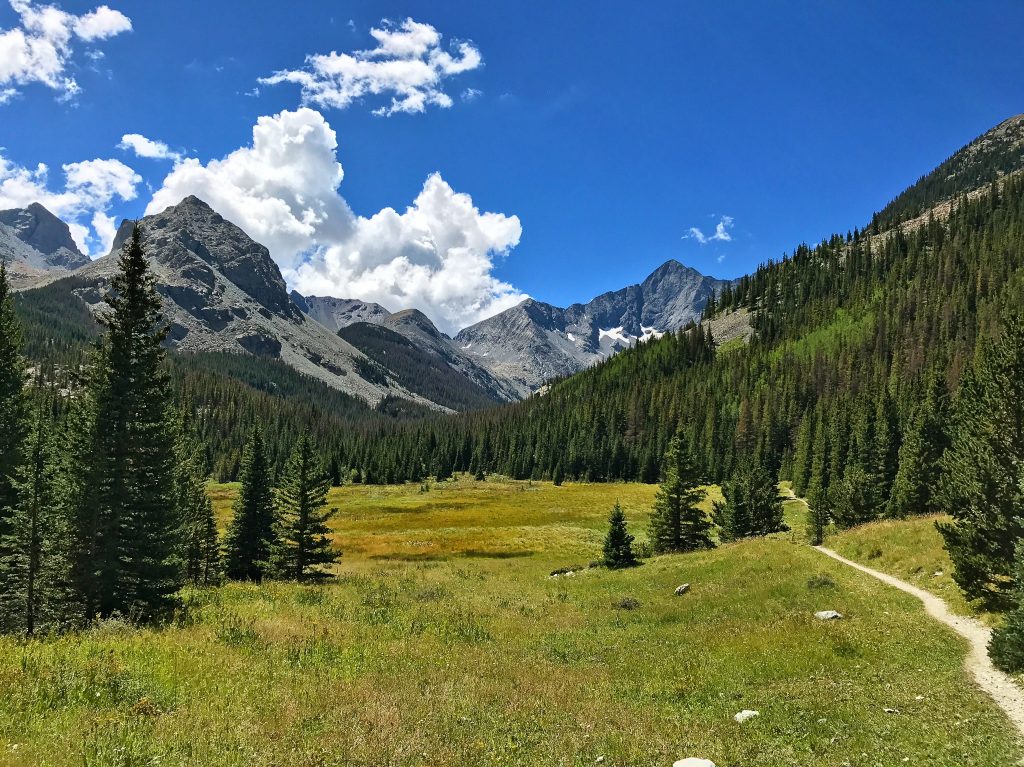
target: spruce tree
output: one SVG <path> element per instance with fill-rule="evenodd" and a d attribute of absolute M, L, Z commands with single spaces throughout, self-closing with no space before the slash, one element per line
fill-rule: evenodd
<path fill-rule="evenodd" d="M 893 517 L 903 517 L 916 514 L 933 514 L 940 511 L 935 496 L 941 472 L 941 458 L 949 442 L 946 432 L 948 413 L 948 399 L 942 373 L 930 376 L 925 399 L 917 409 L 907 428 L 899 453 L 899 465 L 886 515 Z"/>
<path fill-rule="evenodd" d="M 31 635 L 39 631 L 57 629 L 72 617 L 64 548 L 67 532 L 56 501 L 54 476 L 55 464 L 51 434 L 52 427 L 49 402 L 40 394 L 32 419 L 31 429 L 25 444 L 24 459 L 16 475 L 15 487 L 18 500 L 12 511 L 8 530 L 0 538 L 0 625 L 6 631 Z"/>
<path fill-rule="evenodd" d="M 710 536 L 711 524 L 700 504 L 706 496 L 702 480 L 689 449 L 684 443 L 681 436 L 677 434 L 671 441 L 664 460 L 663 480 L 657 493 L 651 518 L 649 536 L 653 550 L 659 553 L 691 551 L 714 546 Z"/>
<path fill-rule="evenodd" d="M 995 665 L 1006 673 L 1018 674 L 1024 671 L 1024 542 L 1018 542 L 1016 555 L 1014 597 L 1017 605 L 1006 617 L 1002 625 L 993 631 L 988 648 L 989 654 Z"/>
<path fill-rule="evenodd" d="M 793 458 L 791 476 L 794 493 L 798 496 L 804 496 L 807 492 L 811 476 L 814 451 L 815 421 L 812 410 L 808 409 L 801 420 L 796 439 L 796 448 Z"/>
<path fill-rule="evenodd" d="M 225 536 L 223 556 L 226 576 L 232 579 L 260 582 L 271 573 L 271 557 L 276 545 L 274 505 L 269 463 L 267 458 L 262 429 L 257 425 L 244 452 L 239 477 L 240 489 L 233 505 L 233 516 Z"/>
<path fill-rule="evenodd" d="M 322 580 L 330 575 L 325 568 L 337 561 L 339 554 L 332 544 L 327 523 L 337 510 L 324 511 L 330 486 L 329 478 L 324 471 L 320 459 L 308 434 L 304 432 L 300 437 L 285 467 L 277 493 L 277 506 L 279 518 L 279 538 L 277 560 L 279 570 L 283 576 L 301 582 Z"/>
<path fill-rule="evenodd" d="M 71 484 L 88 490 L 71 511 L 73 580 L 87 617 L 121 614 L 146 620 L 166 615 L 176 603 L 176 593 L 182 584 L 179 553 L 179 528 L 173 496 L 174 446 L 171 392 L 161 344 L 168 330 L 161 317 L 161 301 L 141 243 L 141 232 L 137 224 L 118 259 L 118 271 L 111 281 L 107 312 L 100 318 L 107 331 L 93 360 L 86 394 L 91 404 L 81 410 L 93 418 L 93 424 L 80 424 L 89 434 L 89 453 L 72 469 L 80 474 Z"/>
<path fill-rule="evenodd" d="M 10 511 L 17 503 L 14 487 L 16 473 L 21 463 L 22 448 L 28 429 L 28 414 L 25 390 L 26 364 L 23 355 L 23 342 L 21 326 L 15 314 L 4 260 L 0 258 L 0 534 L 4 533 Z"/>
<path fill-rule="evenodd" d="M 618 569 L 636 566 L 638 562 L 632 548 L 634 537 L 628 532 L 624 513 L 619 503 L 616 502 L 609 517 L 609 528 L 604 542 L 603 551 L 604 555 L 603 562 L 609 569 Z"/>
<path fill-rule="evenodd" d="M 207 472 L 202 448 L 196 438 L 189 414 L 191 406 L 186 403 L 182 408 L 177 425 L 177 439 L 175 447 L 175 462 L 174 497 L 176 505 L 176 515 L 181 527 L 181 556 L 185 579 L 193 585 L 207 586 L 217 582 L 220 571 L 220 552 L 215 518 L 212 503 L 206 490 Z"/>
<path fill-rule="evenodd" d="M 980 348 L 976 362 L 962 379 L 951 421 L 951 445 L 943 456 L 938 504 L 954 521 L 938 525 L 954 565 L 954 578 L 970 599 L 981 599 L 987 608 L 1004 608 L 1012 602 L 1015 548 L 1024 534 L 1021 512 L 1024 507 L 1024 378 L 1024 318 L 1017 316 L 1008 320 L 998 343 Z"/>
<path fill-rule="evenodd" d="M 715 521 L 721 528 L 722 540 L 736 540 L 743 537 L 768 535 L 785 529 L 782 499 L 774 479 L 765 467 L 755 463 L 739 470 L 730 481 L 723 485 L 724 502 L 715 503 Z"/>

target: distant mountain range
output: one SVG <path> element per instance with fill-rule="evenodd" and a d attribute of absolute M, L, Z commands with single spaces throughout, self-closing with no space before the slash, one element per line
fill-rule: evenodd
<path fill-rule="evenodd" d="M 180 352 L 233 352 L 278 359 L 294 369 L 372 404 L 394 396 L 441 410 L 464 410 L 529 396 L 549 380 L 577 372 L 633 344 L 682 327 L 699 317 L 709 298 L 728 284 L 670 259 L 641 282 L 565 308 L 531 299 L 459 332 L 453 340 L 439 331 L 427 317 L 414 309 L 394 313 L 380 304 L 354 299 L 289 294 L 280 271 L 267 249 L 196 197 L 189 198 L 141 221 L 146 250 L 151 260 L 170 326 L 168 344 Z M 48 297 L 67 290 L 67 301 L 82 301 L 94 314 L 104 311 L 103 295 L 116 268 L 117 252 L 131 230 L 131 222 L 122 222 L 110 254 L 93 262 L 77 248 L 68 225 L 37 202 L 25 208 L 0 211 L 0 257 L 6 261 L 16 289 L 27 290 L 47 284 Z M 912 227 L 925 214 L 942 215 L 949 197 L 1020 169 L 1024 144 L 1024 115 L 1007 120 L 971 143 L 903 193 L 879 214 L 880 224 Z M 715 338 L 749 337 L 750 325 L 745 310 L 715 321 Z"/>
<path fill-rule="evenodd" d="M 658 268 L 641 283 L 601 295 L 587 303 L 561 308 L 531 299 L 459 332 L 454 340 L 464 352 L 496 375 L 512 380 L 523 395 L 537 389 L 547 380 L 575 373 L 635 343 L 678 329 L 699 318 L 708 298 L 721 290 L 728 282 L 705 276 L 673 259 Z"/>

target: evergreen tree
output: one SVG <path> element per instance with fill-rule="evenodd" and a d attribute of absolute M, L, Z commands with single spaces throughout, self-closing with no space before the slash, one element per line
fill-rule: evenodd
<path fill-rule="evenodd" d="M 650 522 L 650 538 L 653 550 L 659 553 L 682 552 L 714 547 L 710 535 L 711 523 L 699 505 L 705 497 L 702 481 L 692 456 L 679 434 L 672 439 L 665 457 L 662 483 L 657 493 Z"/>
<path fill-rule="evenodd" d="M 807 410 L 801 420 L 796 440 L 796 449 L 793 457 L 791 477 L 794 493 L 798 496 L 803 496 L 807 493 L 812 471 L 812 464 L 814 453 L 815 421 L 812 410 Z"/>
<path fill-rule="evenodd" d="M 1020 316 L 1009 319 L 998 343 L 981 347 L 976 363 L 962 381 L 952 416 L 951 445 L 943 457 L 938 506 L 953 517 L 953 522 L 938 525 L 954 564 L 954 578 L 970 599 L 980 598 L 988 608 L 1006 607 L 1012 600 L 1015 548 L 1024 534 L 1020 510 L 1024 508 L 1024 339 L 1024 320 Z"/>
<path fill-rule="evenodd" d="M 808 520 L 808 535 L 811 545 L 816 546 L 820 546 L 824 541 L 825 533 L 831 518 L 831 515 L 826 496 L 823 495 L 809 502 L 807 506 Z"/>
<path fill-rule="evenodd" d="M 226 576 L 232 579 L 260 582 L 271 573 L 271 557 L 276 545 L 274 504 L 270 473 L 262 429 L 257 425 L 243 455 L 239 479 L 241 487 L 233 505 L 233 516 L 225 537 L 223 556 Z"/>
<path fill-rule="evenodd" d="M 867 474 L 859 465 L 850 465 L 841 481 L 828 490 L 828 499 L 832 518 L 840 528 L 851 528 L 878 519 L 878 495 L 876 485 L 877 476 Z"/>
<path fill-rule="evenodd" d="M 175 594 L 181 586 L 178 529 L 173 496 L 174 467 L 171 393 L 161 343 L 168 331 L 161 318 L 161 302 L 141 244 L 141 233 L 137 224 L 119 256 L 118 269 L 106 299 L 110 310 L 101 319 L 107 333 L 94 357 L 86 397 L 92 402 L 80 412 L 93 418 L 93 424 L 80 424 L 88 435 L 90 453 L 71 469 L 79 474 L 70 484 L 88 490 L 71 511 L 73 580 L 86 617 L 122 614 L 147 620 L 167 614 L 176 602 Z"/>
<path fill-rule="evenodd" d="M 903 517 L 916 514 L 933 514 L 939 511 L 936 499 L 936 492 L 941 472 L 941 458 L 948 444 L 946 429 L 948 413 L 945 385 L 941 375 L 931 375 L 926 396 L 908 425 L 899 453 L 899 468 L 894 481 L 892 495 L 887 508 L 887 515 L 893 517 Z"/>
<path fill-rule="evenodd" d="M 207 475 L 203 450 L 196 438 L 189 414 L 190 406 L 186 403 L 182 408 L 177 427 L 177 440 L 175 448 L 175 462 L 174 497 L 176 505 L 176 514 L 181 526 L 182 558 L 185 580 L 194 585 L 207 586 L 217 582 L 220 571 L 220 552 L 215 518 L 212 503 L 206 490 Z"/>
<path fill-rule="evenodd" d="M 603 546 L 604 557 L 603 562 L 608 568 L 618 569 L 636 566 L 638 562 L 632 548 L 634 537 L 628 533 L 625 516 L 620 504 L 616 501 L 609 518 L 609 527 Z"/>
<path fill-rule="evenodd" d="M 553 484 L 556 486 L 562 486 L 564 479 L 564 474 L 561 463 L 556 463 L 552 478 Z"/>
<path fill-rule="evenodd" d="M 324 579 L 330 574 L 324 569 L 337 561 L 339 554 L 333 547 L 327 523 L 337 510 L 323 511 L 326 504 L 330 483 L 308 434 L 302 433 L 286 465 L 277 493 L 277 504 L 279 519 L 278 569 L 286 577 L 301 582 Z"/>
<path fill-rule="evenodd" d="M 734 540 L 750 536 L 760 536 L 785 530 L 782 500 L 775 481 L 766 468 L 756 463 L 743 468 L 728 482 L 723 485 L 724 502 L 715 503 L 715 521 L 721 527 L 722 540 Z"/>
<path fill-rule="evenodd" d="M 4 534 L 10 512 L 17 502 L 14 486 L 16 473 L 21 462 L 21 453 L 28 428 L 27 402 L 25 392 L 26 363 L 22 355 L 23 349 L 22 328 L 15 314 L 4 260 L 0 258 L 0 535 Z"/>
<path fill-rule="evenodd" d="M 806 494 L 812 506 L 824 505 L 829 481 L 829 471 L 831 454 L 829 448 L 829 429 L 823 417 L 817 417 L 815 426 L 810 475 L 808 480 Z"/>
<path fill-rule="evenodd" d="M 1018 542 L 1016 555 L 1014 596 L 1017 606 L 1007 615 L 1002 625 L 994 630 L 988 648 L 989 654 L 994 664 L 1006 673 L 1018 674 L 1024 671 L 1024 542 Z"/>
<path fill-rule="evenodd" d="M 0 626 L 3 630 L 32 635 L 39 631 L 57 628 L 67 621 L 71 614 L 64 549 L 66 530 L 56 502 L 54 480 L 55 463 L 51 438 L 49 403 L 40 395 L 32 421 L 31 430 L 25 444 L 24 460 L 17 473 L 15 485 L 18 501 L 11 514 L 9 529 L 0 539 Z"/>

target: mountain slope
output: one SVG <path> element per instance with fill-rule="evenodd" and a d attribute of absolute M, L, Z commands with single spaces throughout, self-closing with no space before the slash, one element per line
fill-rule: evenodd
<path fill-rule="evenodd" d="M 367 322 L 380 325 L 390 314 L 389 310 L 379 304 L 353 299 L 343 299 L 326 296 L 304 296 L 293 290 L 290 295 L 294 303 L 307 315 L 331 331 L 335 332 L 356 322 Z"/>
<path fill-rule="evenodd" d="M 416 309 L 404 310 L 393 314 L 379 304 L 357 300 L 302 295 L 292 290 L 291 299 L 310 317 L 351 343 L 372 358 L 378 366 L 391 372 L 396 381 L 420 381 L 413 390 L 429 398 L 427 391 L 444 392 L 437 403 L 456 409 L 466 409 L 518 399 L 522 394 L 513 383 L 497 376 L 464 353 L 448 336 L 440 332 L 428 317 Z M 442 379 L 437 386 L 424 383 L 426 370 L 431 370 Z M 365 325 L 384 328 L 389 332 L 377 332 Z"/>
<path fill-rule="evenodd" d="M 358 367 L 366 361 L 363 354 L 316 322 L 309 320 L 289 298 L 281 273 L 267 250 L 200 200 L 190 196 L 177 205 L 142 220 L 143 244 L 151 263 L 170 326 L 169 346 L 184 353 L 233 352 L 278 359 L 296 370 L 373 404 L 390 395 L 424 401 L 387 378 L 371 382 L 359 375 Z M 116 270 L 119 247 L 130 234 L 132 223 L 125 221 L 119 230 L 111 254 L 78 269 L 73 276 L 49 285 L 50 291 L 63 289 L 84 301 L 95 314 L 104 311 L 103 297 Z"/>
<path fill-rule="evenodd" d="M 15 237 L 43 256 L 43 264 L 32 264 L 43 269 L 58 269 L 73 270 L 89 263 L 89 258 L 81 252 L 72 237 L 68 225 L 39 203 L 33 203 L 25 208 L 0 210 L 0 225 L 8 227 Z"/>
<path fill-rule="evenodd" d="M 535 390 L 547 380 L 573 374 L 636 343 L 682 327 L 699 317 L 709 298 L 731 283 L 706 276 L 671 259 L 657 269 L 641 283 L 601 295 L 586 304 L 576 304 L 564 309 L 531 299 L 461 331 L 454 340 L 464 352 L 496 375 L 512 380 L 523 395 Z"/>
<path fill-rule="evenodd" d="M 1007 119 L 966 145 L 899 195 L 875 216 L 874 226 L 878 230 L 887 230 L 899 223 L 919 216 L 940 203 L 959 195 L 983 188 L 995 180 L 1024 168 L 1024 113 Z"/>
<path fill-rule="evenodd" d="M 900 467 L 902 441 L 930 400 L 940 410 L 947 391 L 955 393 L 968 366 L 1002 331 L 1005 317 L 1019 316 L 1024 303 L 1024 177 L 1011 162 L 997 185 L 985 180 L 987 169 L 998 166 L 1005 145 L 981 141 L 960 173 L 964 181 L 953 204 L 911 229 L 898 222 L 887 231 L 859 230 L 829 238 L 816 246 L 799 245 L 786 259 L 767 263 L 721 292 L 717 322 L 747 315 L 755 333 L 749 345 L 735 344 L 708 355 L 704 326 L 640 345 L 552 385 L 545 395 L 492 410 L 404 426 L 366 450 L 369 476 L 383 474 L 394 454 L 407 455 L 432 444 L 442 463 L 458 470 L 491 471 L 519 478 L 621 479 L 655 481 L 668 439 L 681 431 L 711 481 L 724 481 L 753 460 L 814 495 L 853 505 L 868 518 L 886 511 Z M 946 177 L 942 166 L 923 180 L 926 185 Z"/>

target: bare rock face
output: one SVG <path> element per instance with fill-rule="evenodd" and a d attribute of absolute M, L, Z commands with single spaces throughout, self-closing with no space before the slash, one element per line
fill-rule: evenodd
<path fill-rule="evenodd" d="M 2 210 L 0 214 L 0 224 L 8 228 L 15 237 L 43 256 L 42 265 L 32 263 L 35 268 L 74 270 L 89 263 L 89 258 L 81 252 L 72 237 L 68 225 L 39 203 L 33 203 L 25 208 Z"/>
<path fill-rule="evenodd" d="M 455 341 L 464 352 L 497 375 L 512 380 L 524 396 L 536 390 L 548 379 L 573 374 L 634 344 L 680 328 L 699 318 L 708 298 L 722 289 L 729 282 L 705 276 L 673 260 L 662 265 L 642 283 L 604 294 L 585 304 L 576 304 L 564 309 L 530 299 L 512 308 L 463 330 L 455 336 Z"/>

